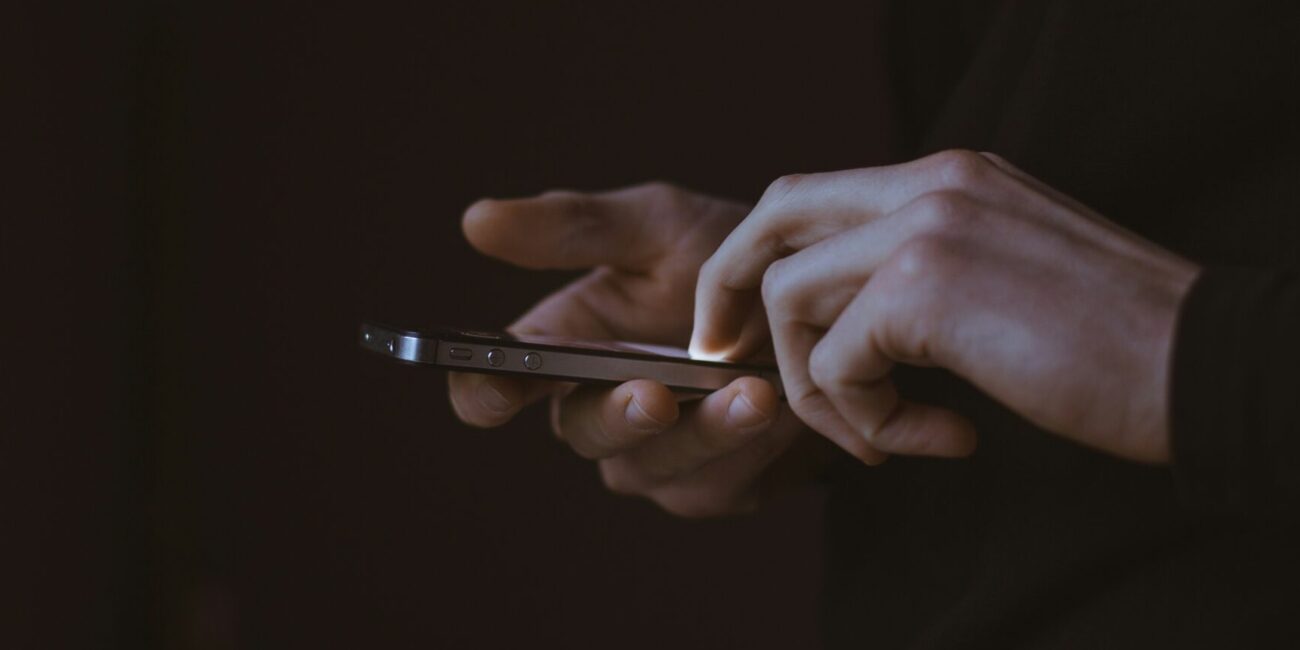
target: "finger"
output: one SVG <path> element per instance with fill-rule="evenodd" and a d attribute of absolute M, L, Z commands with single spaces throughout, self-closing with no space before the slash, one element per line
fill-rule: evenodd
<path fill-rule="evenodd" d="M 702 356 L 734 356 L 729 352 L 745 327 L 745 317 L 766 269 L 774 260 L 815 243 L 835 233 L 895 211 L 920 196 L 942 190 L 961 191 L 979 197 L 1002 191 L 997 180 L 1006 177 L 989 159 L 968 151 L 949 151 L 901 165 L 804 176 L 785 177 L 774 183 L 747 219 L 738 226 L 701 270 L 696 295 L 695 327 L 690 350 Z"/>
<path fill-rule="evenodd" d="M 662 219 L 654 220 L 654 213 L 668 200 L 679 200 L 673 193 L 687 194 L 663 184 L 651 184 L 598 193 L 551 191 L 532 198 L 498 200 L 484 199 L 471 205 L 464 214 L 462 227 L 468 241 L 479 251 L 518 266 L 533 269 L 576 269 L 607 265 L 624 270 L 641 271 L 648 270 L 665 251 L 665 243 L 671 241 L 673 228 Z"/>
<path fill-rule="evenodd" d="M 748 442 L 737 449 L 676 478 L 651 489 L 646 495 L 666 510 L 678 516 L 691 517 L 710 517 L 751 511 L 757 508 L 768 487 L 766 483 L 768 471 L 784 461 L 793 443 L 806 429 L 789 409 L 779 409 L 774 422 Z"/>
<path fill-rule="evenodd" d="M 607 483 L 617 492 L 642 494 L 665 483 L 670 482 L 738 449 L 766 431 L 774 421 L 780 408 L 776 391 L 767 381 L 754 377 L 744 377 L 737 380 L 692 405 L 687 406 L 675 425 L 626 453 L 611 459 L 602 467 Z"/>
<path fill-rule="evenodd" d="M 996 190 L 994 179 L 1005 176 L 988 159 L 969 151 L 950 151 L 894 166 L 781 178 L 771 186 L 748 217 L 729 236 L 701 270 L 696 293 L 695 329 L 691 341 L 691 352 L 704 356 L 731 356 L 730 352 L 740 335 L 765 269 L 774 261 L 843 230 L 893 212 L 919 196 L 940 190 L 953 189 L 978 195 Z"/>
<path fill-rule="evenodd" d="M 880 462 L 884 457 L 863 442 L 860 428 L 847 421 L 833 402 L 817 386 L 810 374 L 808 359 L 815 343 L 868 281 L 871 274 L 909 240 L 926 235 L 955 235 L 968 226 L 980 208 L 962 194 L 944 192 L 923 195 L 894 212 L 813 245 L 770 266 L 764 276 L 762 290 L 783 379 L 792 407 L 809 425 L 867 463 Z M 890 385 L 884 385 L 878 397 L 885 401 L 879 408 L 891 408 L 896 400 Z"/>
<path fill-rule="evenodd" d="M 627 339 L 649 341 L 681 340 L 684 334 L 679 328 L 659 330 L 653 327 L 666 319 L 651 317 L 667 306 L 663 304 L 648 304 L 643 297 L 654 289 L 646 285 L 652 284 L 657 280 L 645 276 L 628 274 L 609 268 L 598 268 L 544 298 L 508 327 L 508 331 L 517 334 L 539 334 L 594 339 Z"/>
<path fill-rule="evenodd" d="M 512 377 L 472 373 L 451 372 L 448 376 L 449 395 L 453 410 L 461 421 L 474 426 L 487 428 L 501 425 L 508 421 L 523 408 L 548 394 L 554 388 L 552 383 L 520 379 Z"/>
<path fill-rule="evenodd" d="M 772 264 L 767 268 L 762 281 L 763 302 L 770 317 L 789 319 L 824 328 L 829 327 L 875 271 L 907 242 L 922 236 L 958 236 L 973 227 L 983 207 L 963 194 L 952 192 L 934 192 L 914 199 L 898 210 L 823 240 Z"/>
<path fill-rule="evenodd" d="M 884 461 L 886 456 L 871 445 L 851 424 L 847 422 L 811 379 L 808 364 L 809 354 L 819 339 L 822 330 L 789 319 L 770 317 L 772 324 L 773 343 L 786 396 L 790 406 L 803 422 L 867 465 L 875 465 Z"/>
<path fill-rule="evenodd" d="M 678 403 L 673 393 L 660 383 L 649 380 L 634 380 L 611 389 L 592 386 L 581 386 L 560 400 L 556 435 L 564 440 L 581 456 L 591 459 L 607 458 L 637 446 L 674 424 L 679 416 Z"/>
<path fill-rule="evenodd" d="M 701 269 L 697 283 L 695 310 L 695 326 L 690 346 L 692 353 L 702 357 L 737 357 L 744 353 L 734 349 L 754 308 L 763 272 L 773 262 L 828 235 L 871 218 L 882 211 L 881 201 L 870 192 L 883 184 L 880 177 L 893 175 L 891 167 L 783 177 L 772 184 L 751 213 L 727 238 Z"/>
<path fill-rule="evenodd" d="M 896 359 L 916 359 L 925 357 L 924 339 L 911 334 L 897 335 L 899 329 L 917 330 L 917 324 L 909 321 L 905 307 L 907 301 L 886 296 L 869 282 L 810 353 L 809 363 L 814 382 L 848 424 L 873 446 L 889 453 L 951 457 L 969 455 L 975 447 L 975 433 L 969 422 L 952 411 L 900 399 L 889 376 Z"/>

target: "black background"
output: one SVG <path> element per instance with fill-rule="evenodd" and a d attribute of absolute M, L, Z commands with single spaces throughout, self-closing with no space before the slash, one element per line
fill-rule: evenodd
<path fill-rule="evenodd" d="M 499 431 L 474 431 L 454 422 L 441 374 L 364 356 L 354 345 L 355 327 L 366 316 L 412 325 L 499 327 L 568 276 L 522 272 L 474 255 L 459 235 L 459 212 L 476 197 L 525 195 L 551 188 L 602 189 L 655 179 L 751 201 L 778 175 L 881 163 L 892 149 L 877 2 L 837 8 L 591 3 L 444 3 L 387 1 L 370 3 L 107 3 L 89 8 L 26 3 L 4 23 L 8 197 L 0 238 L 6 299 L 3 471 L 6 593 L 16 601 L 2 613 L 5 647 L 570 647 L 805 647 L 814 643 L 821 567 L 820 500 L 812 494 L 781 501 L 755 517 L 712 522 L 676 521 L 652 505 L 608 495 L 593 468 L 551 439 L 538 409 Z"/>

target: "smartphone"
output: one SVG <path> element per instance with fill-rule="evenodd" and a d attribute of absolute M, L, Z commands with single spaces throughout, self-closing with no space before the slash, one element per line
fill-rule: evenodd
<path fill-rule="evenodd" d="M 616 384 L 635 379 L 655 380 L 677 391 L 705 393 L 721 389 L 739 377 L 754 376 L 767 380 L 784 397 L 779 372 L 775 366 L 692 359 L 685 349 L 650 344 L 485 332 L 445 328 L 422 332 L 405 330 L 366 322 L 360 327 L 359 344 L 365 349 L 402 362 L 428 365 L 456 371 L 498 374 L 581 383 Z"/>

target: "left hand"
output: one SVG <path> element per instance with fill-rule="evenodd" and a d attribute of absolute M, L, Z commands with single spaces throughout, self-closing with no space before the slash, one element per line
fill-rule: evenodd
<path fill-rule="evenodd" d="M 968 421 L 953 411 L 899 399 L 889 376 L 895 363 L 947 368 L 1044 429 L 1130 460 L 1166 463 L 1170 457 L 1167 412 L 1169 361 L 1179 306 L 1198 272 L 1197 266 L 1125 230 L 992 155 L 951 150 L 902 165 L 782 178 L 772 184 L 758 205 L 700 270 L 692 351 L 717 356 L 743 358 L 770 333 L 791 407 L 805 422 L 847 450 L 860 449 L 864 441 L 887 453 L 958 456 L 972 452 L 976 434 Z"/>
<path fill-rule="evenodd" d="M 593 460 L 610 491 L 645 497 L 672 513 L 693 518 L 747 512 L 775 493 L 814 480 L 833 459 L 826 444 L 779 402 L 775 388 L 757 377 L 743 377 L 703 398 L 681 402 L 664 384 L 639 378 L 616 386 L 583 385 L 496 375 L 450 373 L 449 392 L 454 410 L 465 423 L 494 428 L 511 420 L 530 403 L 551 396 L 553 433 L 581 456 Z M 508 330 L 513 332 L 593 339 L 615 339 L 683 345 L 690 335 L 697 273 L 702 264 L 749 211 L 749 206 L 660 183 L 650 183 L 604 192 L 551 191 L 535 197 L 477 202 L 466 211 L 463 226 L 467 239 L 480 252 L 528 269 L 592 269 L 525 312 Z M 883 455 L 866 448 L 859 457 L 865 462 L 881 462 Z"/>

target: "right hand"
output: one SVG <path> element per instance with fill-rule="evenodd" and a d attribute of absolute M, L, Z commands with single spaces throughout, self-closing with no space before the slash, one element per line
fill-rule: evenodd
<path fill-rule="evenodd" d="M 756 377 L 742 378 L 696 402 L 681 402 L 665 385 L 649 380 L 634 380 L 612 388 L 559 383 L 480 374 L 451 373 L 449 381 L 452 406 L 462 421 L 480 427 L 501 426 L 532 401 L 551 396 L 553 431 L 581 456 L 598 461 L 604 484 L 615 492 L 648 497 L 670 512 L 684 516 L 710 516 L 752 510 L 777 476 L 782 484 L 805 477 L 808 468 L 827 453 L 818 436 L 803 435 L 804 427 L 779 400 L 773 386 Z M 629 340 L 685 346 L 691 336 L 695 287 L 700 266 L 748 212 L 747 206 L 655 183 L 602 193 L 549 192 L 530 199 L 477 201 L 465 213 L 463 226 L 467 239 L 480 252 L 529 269 L 595 269 L 540 302 L 508 328 L 512 332 L 599 339 Z"/>

